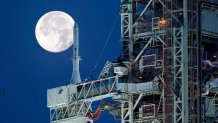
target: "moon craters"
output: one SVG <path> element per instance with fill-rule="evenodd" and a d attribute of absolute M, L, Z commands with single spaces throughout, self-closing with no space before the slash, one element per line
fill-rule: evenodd
<path fill-rule="evenodd" d="M 36 26 L 36 37 L 41 47 L 42 47 L 46 50 L 52 52 L 61 52 L 69 48 L 73 43 L 73 27 L 75 22 L 74 21 L 70 16 L 63 12 L 59 11 L 54 11 L 47 13 L 41 17 Z"/>

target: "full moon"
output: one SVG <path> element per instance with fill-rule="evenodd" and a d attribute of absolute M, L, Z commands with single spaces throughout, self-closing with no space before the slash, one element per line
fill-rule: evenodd
<path fill-rule="evenodd" d="M 61 52 L 67 50 L 73 43 L 73 29 L 75 22 L 72 17 L 65 13 L 61 11 L 52 11 L 43 15 L 39 20 L 36 25 L 35 31 L 35 35 L 38 42 L 41 47 L 48 51 L 53 52 Z"/>

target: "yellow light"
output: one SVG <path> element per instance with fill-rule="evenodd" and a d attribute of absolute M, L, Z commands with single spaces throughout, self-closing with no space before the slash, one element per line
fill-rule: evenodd
<path fill-rule="evenodd" d="M 166 20 L 165 20 L 162 18 L 159 22 L 159 24 L 164 25 L 166 24 Z"/>

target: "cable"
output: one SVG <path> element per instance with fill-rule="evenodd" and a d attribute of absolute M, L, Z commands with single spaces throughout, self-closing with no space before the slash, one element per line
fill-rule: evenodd
<path fill-rule="evenodd" d="M 113 31 L 117 23 L 119 17 L 119 13 L 115 21 L 114 22 L 110 32 L 106 41 L 103 48 L 102 49 L 97 59 L 95 66 L 94 66 L 90 75 L 90 77 L 91 79 L 93 75 L 96 70 L 97 66 L 98 66 L 102 56 L 103 56 L 104 51 L 111 37 Z"/>

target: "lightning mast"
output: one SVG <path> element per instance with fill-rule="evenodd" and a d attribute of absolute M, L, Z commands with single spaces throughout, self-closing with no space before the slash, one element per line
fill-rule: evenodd
<path fill-rule="evenodd" d="M 81 79 L 79 69 L 79 63 L 80 59 L 79 52 L 79 30 L 78 25 L 79 24 L 75 23 L 73 31 L 74 35 L 74 39 L 73 50 L 73 56 L 72 60 L 73 64 L 73 70 L 72 74 L 71 81 L 72 84 L 81 83 Z"/>

